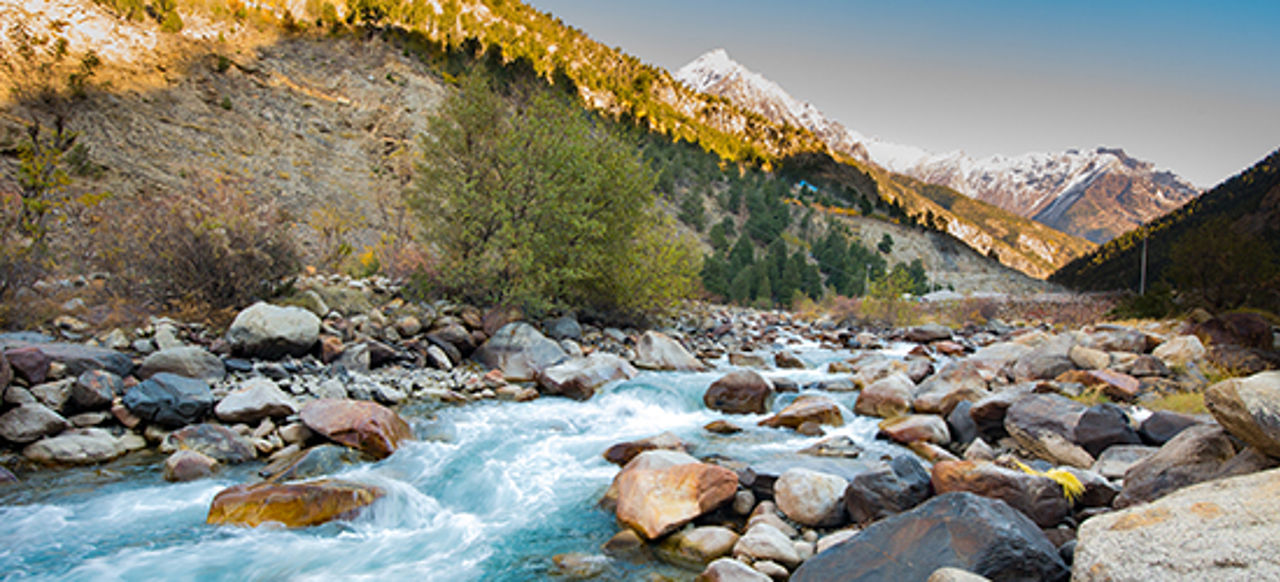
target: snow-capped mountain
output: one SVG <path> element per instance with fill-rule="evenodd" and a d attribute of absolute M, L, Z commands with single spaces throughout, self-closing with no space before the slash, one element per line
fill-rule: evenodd
<path fill-rule="evenodd" d="M 1030 218 L 1061 231 L 1101 243 L 1176 208 L 1198 195 L 1200 190 L 1172 172 L 1157 170 L 1154 165 L 1128 156 L 1123 150 L 1099 147 L 1092 150 L 1070 150 L 1059 153 L 1033 153 L 975 159 L 959 151 L 937 155 L 917 147 L 892 143 L 867 137 L 826 117 L 814 105 L 796 99 L 775 83 L 732 60 L 723 49 L 715 49 L 678 70 L 676 78 L 697 91 L 718 95 L 773 120 L 809 129 L 835 150 L 927 182 L 948 186 L 961 193 Z"/>

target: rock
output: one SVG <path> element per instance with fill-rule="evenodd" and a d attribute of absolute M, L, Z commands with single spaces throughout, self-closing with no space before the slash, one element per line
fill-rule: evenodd
<path fill-rule="evenodd" d="M 702 463 L 691 463 L 656 469 L 633 467 L 630 463 L 618 476 L 616 482 L 618 493 L 616 515 L 621 524 L 636 530 L 647 539 L 654 540 L 731 500 L 737 489 L 737 474 L 723 467 Z M 637 457 L 633 464 L 656 450 Z"/>
<path fill-rule="evenodd" d="M 452 370 L 454 365 L 450 357 L 443 349 L 436 345 L 431 345 L 426 348 L 425 353 L 426 358 L 429 365 L 434 368 L 446 371 Z"/>
<path fill-rule="evenodd" d="M 53 360 L 35 346 L 27 346 L 6 350 L 3 354 L 9 363 L 14 374 L 31 385 L 42 383 L 47 379 L 49 367 Z"/>
<path fill-rule="evenodd" d="M 1032 521 L 1003 502 L 966 493 L 948 493 L 937 497 L 910 511 L 877 522 L 849 540 L 816 555 L 800 566 L 791 577 L 792 582 L 824 582 L 832 580 L 850 580 L 900 582 L 911 580 L 924 580 L 941 567 L 955 567 L 997 580 L 1036 580 L 1062 582 L 1069 576 L 1069 569 L 1041 531 Z"/>
<path fill-rule="evenodd" d="M 1125 402 L 1131 402 L 1138 396 L 1141 390 L 1141 384 L 1138 379 L 1126 374 L 1112 370 L 1092 370 L 1085 373 L 1089 380 L 1086 384 L 1092 386 L 1100 385 L 1104 394 L 1114 400 Z"/>
<path fill-rule="evenodd" d="M 763 355 L 744 352 L 731 352 L 728 357 L 730 365 L 744 367 L 761 369 L 769 367 L 767 361 Z"/>
<path fill-rule="evenodd" d="M 483 315 L 481 322 L 481 328 L 487 336 L 494 336 L 500 329 L 509 324 L 524 319 L 524 314 L 520 308 L 512 306 L 497 306 L 492 309 Z"/>
<path fill-rule="evenodd" d="M 186 449 L 177 451 L 168 457 L 164 463 L 163 476 L 166 481 L 175 482 L 185 482 L 205 478 L 211 476 L 218 466 L 218 460 L 196 451 Z"/>
<path fill-rule="evenodd" d="M 558 343 L 544 336 L 531 325 L 521 322 L 514 322 L 504 326 L 476 351 L 475 358 L 487 367 L 501 370 L 508 381 L 526 381 L 535 379 L 540 372 L 564 361 L 568 357 Z"/>
<path fill-rule="evenodd" d="M 649 331 L 643 334 L 635 347 L 635 355 L 634 363 L 638 368 L 661 370 L 701 371 L 706 369 L 705 365 L 692 356 L 678 342 L 659 332 Z"/>
<path fill-rule="evenodd" d="M 844 422 L 842 414 L 837 403 L 828 397 L 820 394 L 807 394 L 798 397 L 776 414 L 757 423 L 761 426 L 778 428 L 783 427 L 797 429 L 806 422 L 813 422 L 820 425 L 837 426 L 843 426 Z"/>
<path fill-rule="evenodd" d="M 68 412 L 67 404 L 70 400 L 72 388 L 75 383 L 75 378 L 64 378 L 60 380 L 47 382 L 30 388 L 30 392 L 36 399 L 40 403 L 60 414 Z"/>
<path fill-rule="evenodd" d="M 657 547 L 657 555 L 664 560 L 675 565 L 695 570 L 702 569 L 714 560 L 729 555 L 739 538 L 738 534 L 725 527 L 717 526 L 704 526 L 679 531 L 665 538 Z"/>
<path fill-rule="evenodd" d="M 829 457 L 856 458 L 863 452 L 863 448 L 856 443 L 852 438 L 842 435 L 838 435 L 826 439 L 798 451 L 800 454 Z"/>
<path fill-rule="evenodd" d="M 1073 442 L 1075 437 L 1075 427 L 1085 409 L 1084 405 L 1055 394 L 1030 394 L 1017 399 L 1008 409 L 1004 421 L 1005 430 L 1019 445 L 1041 458 L 1055 464 L 1061 464 L 1084 468 L 1091 467 L 1095 459 L 1086 450 Z"/>
<path fill-rule="evenodd" d="M 807 369 L 808 366 L 796 355 L 789 351 L 784 350 L 776 353 L 774 357 L 775 366 L 782 369 Z"/>
<path fill-rule="evenodd" d="M 753 493 L 749 490 L 741 490 L 736 492 L 733 502 L 733 509 L 736 514 L 743 515 L 749 515 L 756 504 L 756 499 Z"/>
<path fill-rule="evenodd" d="M 732 372 L 713 382 L 704 394 L 703 401 L 708 408 L 734 414 L 760 414 L 768 412 L 769 406 L 774 390 L 771 382 L 756 372 L 749 370 L 739 370 Z"/>
<path fill-rule="evenodd" d="M 862 390 L 855 403 L 854 412 L 861 415 L 888 418 L 904 415 L 911 411 L 911 403 L 916 387 L 909 377 L 901 373 L 895 373 L 871 383 Z"/>
<path fill-rule="evenodd" d="M 785 567 L 771 560 L 759 560 L 752 563 L 752 568 L 767 576 L 771 579 L 779 582 L 787 580 L 789 573 Z"/>
<path fill-rule="evenodd" d="M 0 415 L 0 438 L 12 443 L 21 444 L 33 442 L 45 437 L 56 435 L 69 428 L 70 424 L 65 418 L 41 404 L 34 402 L 20 405 Z"/>
<path fill-rule="evenodd" d="M 564 578 L 572 580 L 584 580 L 598 577 L 606 571 L 609 561 L 608 557 L 601 555 L 594 555 L 576 552 L 572 552 L 552 556 L 552 562 L 555 567 L 554 572 L 556 578 Z"/>
<path fill-rule="evenodd" d="M 201 380 L 193 379 L 162 372 L 157 374 L 128 390 L 124 397 L 123 402 L 130 412 L 147 421 L 156 423 L 169 428 L 174 428 L 197 422 L 207 417 L 213 408 L 213 395 L 207 383 Z"/>
<path fill-rule="evenodd" d="M 214 412 L 220 421 L 232 423 L 255 423 L 265 418 L 279 418 L 295 414 L 298 410 L 298 406 L 294 399 L 279 388 L 274 381 L 266 378 L 253 378 L 243 383 L 216 405 Z"/>
<path fill-rule="evenodd" d="M 896 373 L 907 373 L 908 367 L 906 363 L 900 360 L 889 358 L 880 354 L 876 354 L 850 360 L 847 364 L 852 366 L 853 375 L 850 379 L 853 385 L 845 390 L 861 389 L 880 379 Z M 835 362 L 829 366 L 831 373 L 848 373 L 838 371 Z"/>
<path fill-rule="evenodd" d="M 940 340 L 950 339 L 952 334 L 952 330 L 939 324 L 927 324 L 906 330 L 903 336 L 906 341 L 924 344 Z"/>
<path fill-rule="evenodd" d="M 1216 383 L 1205 390 L 1204 397 L 1206 406 L 1217 421 L 1232 435 L 1273 457 L 1280 457 L 1280 371 L 1267 371 L 1243 378 L 1235 378 Z"/>
<path fill-rule="evenodd" d="M 1204 423 L 1202 419 L 1192 416 L 1169 411 L 1155 411 L 1142 422 L 1139 428 L 1138 433 L 1144 443 L 1157 446 L 1162 446 L 1183 430 L 1193 425 Z"/>
<path fill-rule="evenodd" d="M 928 499 L 933 494 L 929 473 L 917 459 L 905 455 L 894 458 L 890 463 L 880 463 L 850 480 L 843 496 L 843 504 L 853 523 L 865 525 L 910 509 Z"/>
<path fill-rule="evenodd" d="M 1075 579 L 1081 582 L 1106 581 L 1191 581 L 1225 579 L 1240 580 L 1263 580 L 1280 579 L 1280 563 L 1273 549 L 1280 543 L 1280 499 L 1275 494 L 1276 485 L 1280 482 L 1280 469 L 1195 485 L 1172 493 L 1148 504 L 1090 518 L 1080 526 L 1075 554 Z"/>
<path fill-rule="evenodd" d="M 110 407 L 115 397 L 124 393 L 124 383 L 122 378 L 115 374 L 104 370 L 90 370 L 80 375 L 72 386 L 70 394 L 70 402 L 73 408 L 80 410 L 96 410 Z"/>
<path fill-rule="evenodd" d="M 330 444 L 322 444 L 302 450 L 295 454 L 279 458 L 258 473 L 270 481 L 281 482 L 306 479 L 334 474 L 354 464 L 368 459 L 360 451 L 342 446 Z"/>
<path fill-rule="evenodd" d="M 1079 345 L 1072 346 L 1068 353 L 1069 359 L 1078 367 L 1084 370 L 1099 370 L 1106 369 L 1111 363 L 1111 356 L 1105 351 Z"/>
<path fill-rule="evenodd" d="M 266 523 L 279 523 L 287 527 L 306 527 L 352 516 L 360 509 L 371 504 L 383 495 L 382 489 L 366 485 L 336 480 L 322 480 L 313 482 L 290 484 L 260 483 L 233 486 L 219 492 L 213 500 L 205 523 L 217 525 L 237 525 L 253 527 Z"/>
<path fill-rule="evenodd" d="M 1077 505 L 1085 507 L 1109 507 L 1114 499 L 1120 493 L 1120 486 L 1113 483 L 1100 474 L 1090 470 L 1066 467 L 1062 469 L 1069 473 L 1077 479 L 1084 488 L 1084 492 L 1074 501 Z"/>
<path fill-rule="evenodd" d="M 725 435 L 738 433 L 742 431 L 742 428 L 727 421 L 721 420 L 715 420 L 702 427 L 709 432 Z"/>
<path fill-rule="evenodd" d="M 972 403 L 966 400 L 958 403 L 946 417 L 946 422 L 954 443 L 965 445 L 978 438 L 978 429 L 970 414 Z"/>
<path fill-rule="evenodd" d="M 552 338 L 558 340 L 568 339 L 578 341 L 582 340 L 583 330 L 576 318 L 566 315 L 553 320 L 546 324 L 547 334 Z"/>
<path fill-rule="evenodd" d="M 994 499 L 1000 499 L 1025 514 L 1041 527 L 1053 527 L 1069 514 L 1071 506 L 1065 497 L 1061 486 L 1050 478 L 1000 466 L 990 462 L 956 461 L 944 461 L 934 465 L 931 475 L 931 480 L 934 490 L 940 495 L 951 492 L 963 491 Z"/>
<path fill-rule="evenodd" d="M 578 400 L 586 400 L 593 396 L 598 388 L 610 382 L 634 378 L 639 373 L 633 366 L 621 357 L 604 352 L 595 352 L 589 356 L 576 358 L 554 365 L 543 370 L 537 376 L 539 386 L 547 394 L 562 395 Z"/>
<path fill-rule="evenodd" d="M 996 456 L 995 451 L 981 438 L 976 438 L 969 446 L 965 448 L 963 458 L 964 460 L 977 461 L 988 461 L 995 460 Z"/>
<path fill-rule="evenodd" d="M 620 443 L 611 446 L 603 455 L 606 460 L 616 465 L 624 466 L 642 452 L 661 449 L 687 453 L 687 446 L 679 437 L 669 432 L 665 432 L 658 435 L 644 439 Z"/>
<path fill-rule="evenodd" d="M 1257 313 L 1238 312 L 1223 315 L 1193 326 L 1191 332 L 1211 345 L 1232 345 L 1263 350 L 1273 349 L 1274 339 L 1269 322 Z"/>
<path fill-rule="evenodd" d="M 191 450 L 204 454 L 222 463 L 235 464 L 251 460 L 256 457 L 256 451 L 251 441 L 235 431 L 224 426 L 206 423 L 188 426 L 173 432 L 165 437 L 161 449 L 166 450 Z"/>
<path fill-rule="evenodd" d="M 802 525 L 813 527 L 830 527 L 839 525 L 845 521 L 842 499 L 848 483 L 843 477 L 802 468 L 794 468 L 783 473 L 775 482 L 773 488 L 774 497 L 779 508 L 788 518 Z"/>
<path fill-rule="evenodd" d="M 330 364 L 340 359 L 345 354 L 346 348 L 340 337 L 322 334 L 318 338 L 321 362 L 325 364 Z"/>
<path fill-rule="evenodd" d="M 1130 375 L 1143 378 L 1150 377 L 1167 377 L 1173 375 L 1170 369 L 1159 359 L 1149 355 L 1143 355 L 1119 369 Z"/>
<path fill-rule="evenodd" d="M 1206 350 L 1199 337 L 1192 335 L 1181 335 L 1168 340 L 1153 350 L 1152 355 L 1160 360 L 1168 367 L 1186 366 L 1190 362 L 1198 361 L 1206 356 Z"/>
<path fill-rule="evenodd" d="M 1010 374 L 1016 381 L 1041 380 L 1053 379 L 1064 372 L 1073 369 L 1075 365 L 1068 356 L 1070 349 L 1075 343 L 1074 338 L 1067 334 L 1054 336 L 1017 359 L 1010 368 Z"/>
<path fill-rule="evenodd" d="M 728 558 L 721 558 L 714 561 L 696 578 L 694 582 L 771 582 L 771 578 L 736 560 Z"/>
<path fill-rule="evenodd" d="M 923 381 L 935 372 L 932 362 L 925 358 L 909 358 L 906 360 L 907 368 L 906 375 L 913 383 L 917 384 Z"/>
<path fill-rule="evenodd" d="M 602 549 L 605 553 L 613 557 L 639 563 L 650 560 L 652 556 L 648 555 L 648 548 L 644 539 L 633 530 L 624 528 L 603 544 Z"/>
<path fill-rule="evenodd" d="M 1107 448 L 1101 454 L 1090 470 L 1108 479 L 1117 480 L 1123 478 L 1125 473 L 1134 465 L 1157 452 L 1158 448 L 1144 445 L 1117 445 Z"/>
<path fill-rule="evenodd" d="M 912 404 L 916 412 L 946 415 L 961 401 L 977 401 L 989 395 L 988 384 L 991 371 L 985 368 L 981 361 L 973 360 L 965 360 L 949 363 L 936 373 L 923 381 L 914 391 Z"/>
<path fill-rule="evenodd" d="M 1128 415 L 1118 406 L 1108 403 L 1103 403 L 1088 408 L 1081 415 L 1074 429 L 1074 441 L 1095 458 L 1106 449 L 1114 445 L 1123 445 L 1140 444 L 1141 440 L 1131 424 Z"/>
<path fill-rule="evenodd" d="M 766 523 L 756 523 L 738 540 L 733 549 L 734 557 L 747 557 L 754 561 L 759 560 L 771 560 L 793 568 L 800 563 L 800 557 L 793 544 L 789 538 L 776 528 Z"/>
<path fill-rule="evenodd" d="M 819 554 L 828 550 L 833 547 L 850 539 L 857 535 L 861 531 L 857 529 L 845 529 L 835 531 L 822 537 L 817 541 L 815 549 L 815 554 Z"/>
<path fill-rule="evenodd" d="M 421 320 L 412 315 L 405 315 L 397 319 L 393 326 L 399 336 L 406 338 L 411 338 L 421 332 L 423 328 Z"/>
<path fill-rule="evenodd" d="M 990 582 L 989 578 L 961 569 L 948 567 L 946 568 L 941 568 L 933 572 L 925 582 Z"/>
<path fill-rule="evenodd" d="M 1095 326 L 1095 331 L 1089 334 L 1089 339 L 1094 347 L 1101 350 L 1116 352 L 1129 352 L 1143 354 L 1150 350 L 1150 339 L 1147 334 L 1139 330 L 1122 326 L 1110 325 Z"/>
<path fill-rule="evenodd" d="M 300 414 L 301 420 L 309 429 L 334 441 L 364 452 L 378 459 L 387 457 L 397 449 L 401 442 L 413 438 L 409 425 L 397 414 L 384 406 L 371 402 L 340 399 L 321 399 L 304 404 Z"/>
<path fill-rule="evenodd" d="M 160 350 L 149 355 L 144 359 L 138 372 L 138 376 L 144 379 L 162 371 L 190 378 L 200 379 L 210 383 L 218 382 L 226 375 L 224 363 L 216 356 L 201 347 L 193 346 L 187 346 Z"/>
<path fill-rule="evenodd" d="M 1123 508 L 1156 499 L 1172 491 L 1210 479 L 1224 464 L 1235 455 L 1235 451 L 1225 431 L 1217 425 L 1195 425 L 1184 430 L 1149 457 L 1135 464 L 1124 473 L 1124 489 L 1114 502 L 1115 508 Z"/>
<path fill-rule="evenodd" d="M 89 412 L 77 414 L 67 418 L 73 427 L 83 428 L 101 425 L 113 417 L 109 412 L 99 411 L 95 412 Z"/>
<path fill-rule="evenodd" d="M 9 386 L 13 378 L 13 369 L 2 351 L 0 351 L 0 395 Z"/>
<path fill-rule="evenodd" d="M 897 442 L 906 444 L 918 441 L 924 441 L 946 446 L 950 441 L 950 435 L 945 420 L 938 416 L 917 414 L 887 419 L 878 424 L 880 432 Z"/>
<path fill-rule="evenodd" d="M 46 438 L 29 445 L 22 451 L 24 456 L 36 462 L 55 464 L 74 464 L 78 465 L 102 463 L 116 458 L 127 452 L 125 445 L 108 431 L 98 428 L 70 429 L 58 436 Z"/>
<path fill-rule="evenodd" d="M 238 314 L 227 332 L 226 339 L 233 352 L 239 355 L 267 359 L 278 359 L 285 356 L 300 356 L 308 352 L 316 343 L 319 337 L 320 319 L 314 314 L 299 307 L 281 307 L 262 302 L 258 302 Z"/>
<path fill-rule="evenodd" d="M 1020 384 L 993 394 L 973 403 L 970 408 L 970 418 L 974 421 L 980 437 L 989 442 L 997 442 L 1008 434 L 1005 429 L 1004 422 L 1009 407 L 1016 401 L 1030 393 L 1031 385 L 1025 384 Z"/>

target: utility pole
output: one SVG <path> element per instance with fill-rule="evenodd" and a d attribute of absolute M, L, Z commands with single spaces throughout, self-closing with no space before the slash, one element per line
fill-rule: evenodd
<path fill-rule="evenodd" d="M 1144 234 L 1140 268 L 1140 287 L 1139 296 L 1145 296 L 1145 292 L 1147 268 L 1147 255 L 1148 245 L 1147 232 L 1144 228 Z"/>

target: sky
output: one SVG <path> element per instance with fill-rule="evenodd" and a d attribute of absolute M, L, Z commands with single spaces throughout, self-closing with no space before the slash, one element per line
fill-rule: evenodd
<path fill-rule="evenodd" d="M 961 150 L 975 157 L 1119 146 L 1131 155 L 1177 173 L 1198 186 L 1210 187 L 1254 164 L 1280 145 L 1280 0 L 1058 0 L 785 0 L 525 0 L 604 43 L 673 72 L 710 49 L 723 48 L 736 61 L 774 81 L 851 129 L 890 142 L 916 146 L 938 153 Z"/>

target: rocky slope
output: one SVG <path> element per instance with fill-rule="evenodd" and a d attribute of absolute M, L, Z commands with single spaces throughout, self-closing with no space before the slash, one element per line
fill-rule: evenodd
<path fill-rule="evenodd" d="M 676 78 L 695 90 L 717 95 L 775 121 L 807 128 L 835 150 L 932 184 L 939 184 L 1067 233 L 1101 243 L 1151 219 L 1171 211 L 1199 194 L 1199 190 L 1171 172 L 1158 170 L 1150 163 L 1132 158 L 1119 149 L 1071 150 L 1060 153 L 1032 153 L 1012 157 L 996 156 L 976 160 L 960 152 L 936 155 L 915 147 L 889 143 L 860 134 L 823 115 L 814 105 L 794 98 L 774 82 L 732 60 L 722 48 L 700 56 L 676 73 Z"/>

